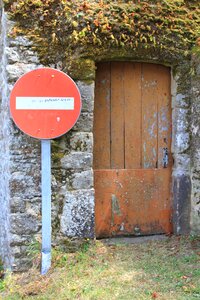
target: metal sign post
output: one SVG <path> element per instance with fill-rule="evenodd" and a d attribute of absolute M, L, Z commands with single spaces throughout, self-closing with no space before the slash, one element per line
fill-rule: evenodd
<path fill-rule="evenodd" d="M 41 270 L 41 274 L 43 275 L 47 273 L 51 265 L 51 140 L 41 140 L 41 174 L 42 202 L 42 255 Z"/>
<path fill-rule="evenodd" d="M 76 123 L 80 115 L 82 105 L 81 100 L 80 93 L 75 83 L 67 74 L 52 68 L 40 68 L 29 72 L 22 76 L 15 84 L 10 97 L 10 111 L 14 122 L 22 131 L 30 136 L 41 140 L 41 153 L 42 197 L 42 253 L 41 274 L 46 274 L 51 266 L 51 139 L 59 137 L 69 131 Z"/>

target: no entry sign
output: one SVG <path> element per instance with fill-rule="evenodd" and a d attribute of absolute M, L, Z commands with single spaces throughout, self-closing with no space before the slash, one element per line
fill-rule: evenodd
<path fill-rule="evenodd" d="M 35 138 L 41 139 L 41 172 L 42 178 L 41 182 L 42 202 L 42 255 L 41 274 L 46 274 L 51 266 L 51 139 L 61 136 L 72 128 L 78 119 L 81 109 L 81 100 L 79 91 L 76 85 L 72 79 L 64 73 L 54 69 L 48 68 L 40 68 L 27 73 L 17 81 L 11 93 L 10 102 L 10 109 L 12 117 L 16 125 L 25 133 Z"/>
<path fill-rule="evenodd" d="M 73 80 L 63 72 L 49 68 L 40 68 L 27 73 L 17 81 L 11 93 L 10 102 L 10 108 L 12 117 L 16 125 L 25 133 L 35 138 L 42 139 L 52 139 L 61 136 L 72 128 L 76 122 L 80 114 L 81 108 L 81 99 L 79 91 Z"/>

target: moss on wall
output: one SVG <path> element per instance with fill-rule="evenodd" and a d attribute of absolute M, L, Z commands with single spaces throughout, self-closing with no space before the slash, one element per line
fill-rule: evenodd
<path fill-rule="evenodd" d="M 11 18 L 16 21 L 16 25 L 13 29 L 12 36 L 19 34 L 26 34 L 33 42 L 33 48 L 38 52 L 41 62 L 46 65 L 54 63 L 62 62 L 63 67 L 77 79 L 86 79 L 94 77 L 94 65 L 88 62 L 109 59 L 115 59 L 131 57 L 135 60 L 143 58 L 144 61 L 151 60 L 153 56 L 157 58 L 157 62 L 170 63 L 177 62 L 190 55 L 193 48 L 199 53 L 200 13 L 200 2 L 197 0 L 185 1 L 181 0 L 147 1 L 113 1 L 103 0 L 95 1 L 89 0 L 85 1 L 47 0 L 4 0 L 5 6 Z M 88 57 L 90 60 L 83 60 Z"/>

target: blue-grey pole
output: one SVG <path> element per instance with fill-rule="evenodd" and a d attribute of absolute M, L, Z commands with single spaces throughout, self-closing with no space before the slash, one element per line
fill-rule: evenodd
<path fill-rule="evenodd" d="M 42 180 L 41 178 L 42 198 L 42 253 L 41 274 L 43 275 L 47 273 L 51 265 L 51 140 L 41 140 L 41 174 Z"/>

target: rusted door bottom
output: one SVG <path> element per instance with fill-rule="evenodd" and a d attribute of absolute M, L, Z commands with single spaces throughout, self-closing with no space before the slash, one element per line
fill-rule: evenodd
<path fill-rule="evenodd" d="M 166 233 L 172 232 L 171 215 L 170 188 L 170 181 L 171 175 L 168 169 L 146 169 L 112 170 L 94 170 L 95 186 L 95 195 L 96 203 L 95 207 L 96 229 L 96 237 L 107 237 L 125 235 L 144 235 Z"/>

